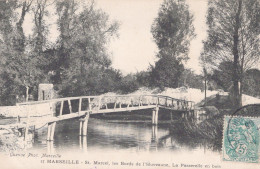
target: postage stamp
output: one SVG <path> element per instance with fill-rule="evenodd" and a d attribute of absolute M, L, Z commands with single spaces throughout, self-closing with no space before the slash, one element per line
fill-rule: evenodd
<path fill-rule="evenodd" d="M 247 117 L 237 116 L 225 116 L 224 119 L 223 143 L 222 151 L 223 155 L 223 160 L 226 161 L 236 161 L 240 162 L 257 163 L 259 162 L 259 153 L 260 153 L 259 149 L 260 125 L 260 118 Z"/>

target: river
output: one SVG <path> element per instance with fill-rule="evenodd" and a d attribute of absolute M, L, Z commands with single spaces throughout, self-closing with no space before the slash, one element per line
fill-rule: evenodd
<path fill-rule="evenodd" d="M 194 144 L 192 139 L 190 143 L 176 135 L 174 136 L 170 135 L 170 123 L 160 123 L 156 126 L 151 124 L 151 121 L 147 120 L 141 121 L 111 120 L 103 119 L 89 118 L 87 136 L 79 136 L 79 119 L 74 119 L 63 121 L 57 123 L 53 142 L 46 141 L 47 127 L 45 126 L 37 130 L 34 142 L 30 149 L 35 150 L 37 149 L 49 152 L 68 152 L 72 150 L 75 151 L 105 151 L 115 151 L 113 150 L 128 152 L 163 152 L 167 151 L 167 152 L 196 149 L 207 150 L 205 143 L 198 144 Z M 186 144 L 183 144 L 184 140 Z"/>

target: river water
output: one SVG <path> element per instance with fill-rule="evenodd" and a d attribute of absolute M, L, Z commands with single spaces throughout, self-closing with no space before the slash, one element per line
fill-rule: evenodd
<path fill-rule="evenodd" d="M 39 150 L 49 152 L 49 153 L 58 152 L 80 151 L 82 150 L 90 152 L 93 151 L 110 151 L 139 152 L 163 152 L 167 151 L 168 152 L 184 150 L 207 150 L 206 146 L 204 144 L 194 144 L 192 139 L 190 143 L 184 140 L 177 135 L 174 136 L 170 135 L 170 123 L 160 123 L 156 126 L 152 125 L 150 120 L 138 121 L 110 120 L 91 118 L 89 118 L 87 136 L 79 136 L 79 119 L 74 119 L 63 121 L 57 123 L 53 142 L 46 141 L 47 127 L 45 126 L 37 130 L 34 142 L 30 149 L 35 150 Z M 182 142 L 185 141 L 186 145 Z"/>

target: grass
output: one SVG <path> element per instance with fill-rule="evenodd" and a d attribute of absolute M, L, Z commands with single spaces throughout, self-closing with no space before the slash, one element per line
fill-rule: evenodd
<path fill-rule="evenodd" d="M 198 124 L 194 121 L 187 120 L 185 119 L 181 119 L 177 122 L 172 124 L 170 128 L 170 134 L 175 138 L 181 143 L 192 147 L 196 146 L 200 146 L 202 145 L 213 150 L 220 151 L 221 149 L 222 141 L 223 121 L 223 115 L 218 114 L 208 119 L 207 119 L 202 122 Z"/>
<path fill-rule="evenodd" d="M 170 132 L 171 136 L 177 139 L 179 143 L 181 143 L 191 147 L 198 146 L 202 145 L 213 150 L 220 151 L 222 147 L 223 127 L 224 120 L 223 119 L 224 115 L 236 116 L 255 117 L 260 117 L 260 104 L 256 104 L 254 105 L 248 105 L 241 108 L 237 111 L 235 112 L 230 110 L 224 109 L 220 110 L 220 114 L 215 115 L 207 119 L 200 123 L 198 123 L 195 121 L 180 118 L 177 122 L 173 123 L 170 128 Z"/>

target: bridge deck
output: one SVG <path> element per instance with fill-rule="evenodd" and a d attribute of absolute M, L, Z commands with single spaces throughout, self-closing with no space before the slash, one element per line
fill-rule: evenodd
<path fill-rule="evenodd" d="M 194 110 L 194 103 L 191 101 L 181 100 L 166 96 L 156 95 L 119 95 L 117 96 L 88 96 L 72 97 L 49 100 L 38 101 L 22 103 L 17 104 L 17 109 L 19 122 L 9 126 L 18 127 L 24 127 L 24 126 L 55 122 L 68 119 L 81 117 L 90 114 L 110 113 L 117 112 L 126 112 L 140 110 L 149 109 L 160 108 L 178 111 L 189 111 Z"/>

